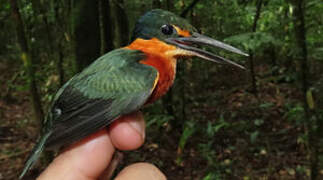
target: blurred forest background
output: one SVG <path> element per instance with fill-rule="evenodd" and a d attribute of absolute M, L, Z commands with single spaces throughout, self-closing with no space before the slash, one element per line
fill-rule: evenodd
<path fill-rule="evenodd" d="M 323 5 L 322 0 L 170 0 L 24 0 L 0 0 L 0 179 L 17 179 L 26 158 L 36 140 L 44 116 L 56 90 L 70 78 L 101 55 L 111 50 L 128 44 L 135 21 L 145 12 L 153 8 L 166 9 L 186 18 L 203 33 L 214 38 L 235 46 L 249 53 L 250 57 L 236 56 L 222 51 L 217 53 L 227 57 L 247 67 L 247 72 L 228 66 L 221 66 L 198 59 L 180 61 L 175 85 L 163 99 L 143 110 L 147 124 L 146 144 L 137 151 L 127 152 L 119 167 L 138 161 L 147 161 L 155 164 L 171 179 L 201 179 L 205 180 L 222 179 L 323 179 L 323 138 L 323 92 Z M 46 163 L 40 162 L 29 175 L 32 179 L 45 167 Z"/>

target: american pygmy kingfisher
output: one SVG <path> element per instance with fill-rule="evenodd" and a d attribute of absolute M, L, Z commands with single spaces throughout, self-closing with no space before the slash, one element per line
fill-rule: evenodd
<path fill-rule="evenodd" d="M 175 77 L 177 58 L 182 57 L 189 57 L 196 56 L 211 61 L 223 64 L 230 64 L 240 68 L 244 67 L 210 52 L 201 49 L 196 45 L 205 45 L 217 47 L 239 54 L 247 56 L 248 55 L 233 47 L 198 33 L 195 28 L 184 19 L 170 12 L 157 9 L 146 13 L 136 23 L 133 34 L 133 40 L 129 46 L 114 50 L 100 57 L 80 73 L 71 78 L 64 86 L 60 88 L 56 95 L 48 113 L 42 133 L 30 156 L 20 177 L 21 179 L 38 158 L 44 148 L 55 148 L 71 144 L 107 126 L 121 116 L 136 111 L 145 105 L 153 102 L 165 94 L 174 81 Z"/>

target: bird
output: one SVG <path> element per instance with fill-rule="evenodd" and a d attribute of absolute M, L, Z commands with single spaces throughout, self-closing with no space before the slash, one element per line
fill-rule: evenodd
<path fill-rule="evenodd" d="M 114 121 L 120 117 L 138 110 L 146 105 L 154 102 L 164 95 L 173 84 L 176 74 L 176 66 L 178 59 L 195 56 L 207 60 L 222 64 L 230 64 L 238 68 L 244 69 L 244 67 L 234 62 L 205 50 L 199 48 L 204 45 L 219 48 L 245 56 L 249 55 L 234 47 L 201 34 L 188 21 L 183 18 L 178 16 L 171 12 L 159 9 L 149 11 L 139 18 L 134 27 L 131 43 L 124 47 L 113 50 L 100 57 L 78 74 L 74 76 L 61 87 L 56 93 L 47 113 L 41 133 L 37 142 L 26 161 L 25 166 L 19 178 L 21 179 L 37 160 L 45 148 L 51 149 L 55 149 L 72 144 L 108 126 Z"/>

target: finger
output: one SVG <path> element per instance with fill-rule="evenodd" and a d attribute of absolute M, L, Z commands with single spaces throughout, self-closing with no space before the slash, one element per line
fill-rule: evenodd
<path fill-rule="evenodd" d="M 164 174 L 155 166 L 151 164 L 147 163 L 137 163 L 126 167 L 119 173 L 115 180 L 166 180 L 166 178 Z"/>
<path fill-rule="evenodd" d="M 69 148 L 58 156 L 40 176 L 38 179 L 41 180 L 48 180 L 53 179 L 58 180 L 72 180 L 76 179 L 81 180 L 93 180 L 97 178 L 108 165 L 115 150 L 110 139 L 108 135 L 107 130 L 104 129 L 94 134 Z"/>
<path fill-rule="evenodd" d="M 144 143 L 145 133 L 145 124 L 142 113 L 141 112 L 137 112 L 125 116 L 121 118 L 117 121 L 112 124 L 109 128 L 109 135 L 114 146 L 119 149 L 122 150 L 133 150 L 138 148 Z"/>

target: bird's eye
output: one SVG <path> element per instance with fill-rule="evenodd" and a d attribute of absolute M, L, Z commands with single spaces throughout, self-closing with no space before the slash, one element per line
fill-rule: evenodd
<path fill-rule="evenodd" d="M 161 32 L 166 35 L 171 35 L 174 31 L 174 27 L 172 25 L 166 24 L 161 27 Z"/>

